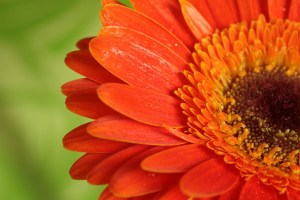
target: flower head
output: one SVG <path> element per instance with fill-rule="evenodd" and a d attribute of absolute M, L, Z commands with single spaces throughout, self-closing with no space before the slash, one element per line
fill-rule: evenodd
<path fill-rule="evenodd" d="M 79 50 L 68 54 L 65 63 L 72 69 L 86 77 L 65 84 L 62 88 L 63 93 L 67 96 L 66 105 L 72 112 L 93 119 L 93 121 L 78 127 L 65 136 L 64 145 L 67 149 L 87 153 L 74 163 L 70 171 L 71 176 L 76 179 L 85 179 L 92 184 L 109 184 L 98 199 L 219 199 L 223 200 L 274 199 L 296 200 L 300 198 L 300 26 L 300 16 L 297 11 L 300 5 L 297 0 L 240 1 L 198 0 L 131 0 L 135 11 L 113 1 L 104 1 L 101 16 L 103 27 L 97 37 L 81 40 L 78 44 Z"/>

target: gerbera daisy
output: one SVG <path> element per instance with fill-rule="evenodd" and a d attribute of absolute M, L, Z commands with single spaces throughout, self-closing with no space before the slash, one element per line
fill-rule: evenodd
<path fill-rule="evenodd" d="M 67 96 L 66 105 L 74 113 L 93 119 L 90 123 L 84 124 L 73 130 L 63 138 L 64 146 L 68 149 L 86 153 L 74 163 L 70 171 L 71 176 L 75 179 L 86 179 L 90 184 L 108 185 L 100 196 L 99 200 L 114 199 L 194 199 L 249 200 L 282 199 L 295 200 L 300 199 L 300 25 L 300 1 L 293 0 L 143 0 L 131 0 L 134 10 L 113 1 L 103 1 L 103 8 L 100 15 L 103 26 L 97 37 L 84 39 L 78 42 L 79 50 L 69 53 L 65 63 L 72 69 L 86 77 L 65 84 L 62 88 L 63 93 Z"/>

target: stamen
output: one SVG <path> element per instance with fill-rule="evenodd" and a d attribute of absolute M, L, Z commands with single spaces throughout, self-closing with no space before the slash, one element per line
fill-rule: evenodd
<path fill-rule="evenodd" d="M 230 89 L 225 92 L 227 103 L 224 110 L 228 115 L 227 123 L 232 125 L 234 134 L 243 144 L 239 142 L 238 144 L 242 144 L 248 152 L 249 145 L 246 146 L 247 143 L 253 143 L 253 148 L 249 150 L 253 153 L 253 157 L 262 159 L 266 164 L 280 164 L 287 160 L 287 155 L 295 150 L 300 149 L 300 125 L 298 120 L 300 120 L 300 79 L 298 75 L 286 75 L 287 67 L 274 67 L 271 71 L 264 69 L 260 69 L 261 72 L 247 71 L 246 76 L 234 78 L 230 86 Z M 247 128 L 249 132 L 246 137 L 243 136 L 244 128 Z M 232 118 L 233 114 L 241 118 L 240 122 Z M 260 144 L 268 144 L 268 148 L 263 145 L 265 149 L 262 151 Z M 282 158 L 280 162 L 275 162 L 275 158 L 277 159 Z M 245 125 L 238 127 L 237 124 L 241 124 L 241 122 Z M 275 154 L 279 156 L 274 156 Z"/>

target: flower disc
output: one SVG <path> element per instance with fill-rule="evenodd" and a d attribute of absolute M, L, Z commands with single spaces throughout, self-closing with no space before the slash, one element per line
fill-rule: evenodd
<path fill-rule="evenodd" d="M 261 15 L 257 21 L 253 21 L 249 24 L 245 23 L 235 24 L 221 31 L 217 31 L 210 37 L 203 38 L 196 46 L 196 51 L 193 55 L 196 65 L 190 64 L 190 71 L 185 71 L 185 75 L 191 84 L 184 86 L 175 93 L 185 101 L 182 105 L 184 112 L 188 117 L 189 132 L 206 142 L 207 146 L 218 154 L 225 156 L 225 161 L 230 164 L 234 164 L 241 172 L 242 176 L 248 179 L 257 173 L 261 182 L 272 185 L 282 193 L 286 190 L 288 183 L 295 187 L 300 183 L 299 177 L 300 126 L 300 61 L 299 44 L 300 24 L 295 22 L 279 20 L 266 21 Z"/>

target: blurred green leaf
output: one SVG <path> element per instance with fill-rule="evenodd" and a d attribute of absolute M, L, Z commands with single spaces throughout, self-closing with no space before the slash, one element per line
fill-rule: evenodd
<path fill-rule="evenodd" d="M 66 133 L 77 126 L 88 121 L 88 120 L 69 112 L 64 105 L 65 98 L 60 92 L 60 85 L 80 76 L 68 69 L 64 63 L 65 54 L 75 49 L 76 41 L 84 37 L 96 35 L 100 27 L 99 14 L 100 6 L 99 1 L 92 0 L 82 1 L 67 0 L 63 1 L 54 0 L 50 1 L 44 1 L 30 0 L 26 1 L 16 0 L 3 0 L 0 4 L 0 16 L 1 20 L 0 29 L 0 58 L 1 62 L 0 89 L 0 163 L 0 171 L 1 175 L 0 184 L 1 200 L 68 200 L 97 199 L 102 188 L 98 186 L 92 186 L 83 181 L 74 181 L 69 176 L 68 171 L 72 164 L 81 154 L 63 149 L 61 140 Z"/>

